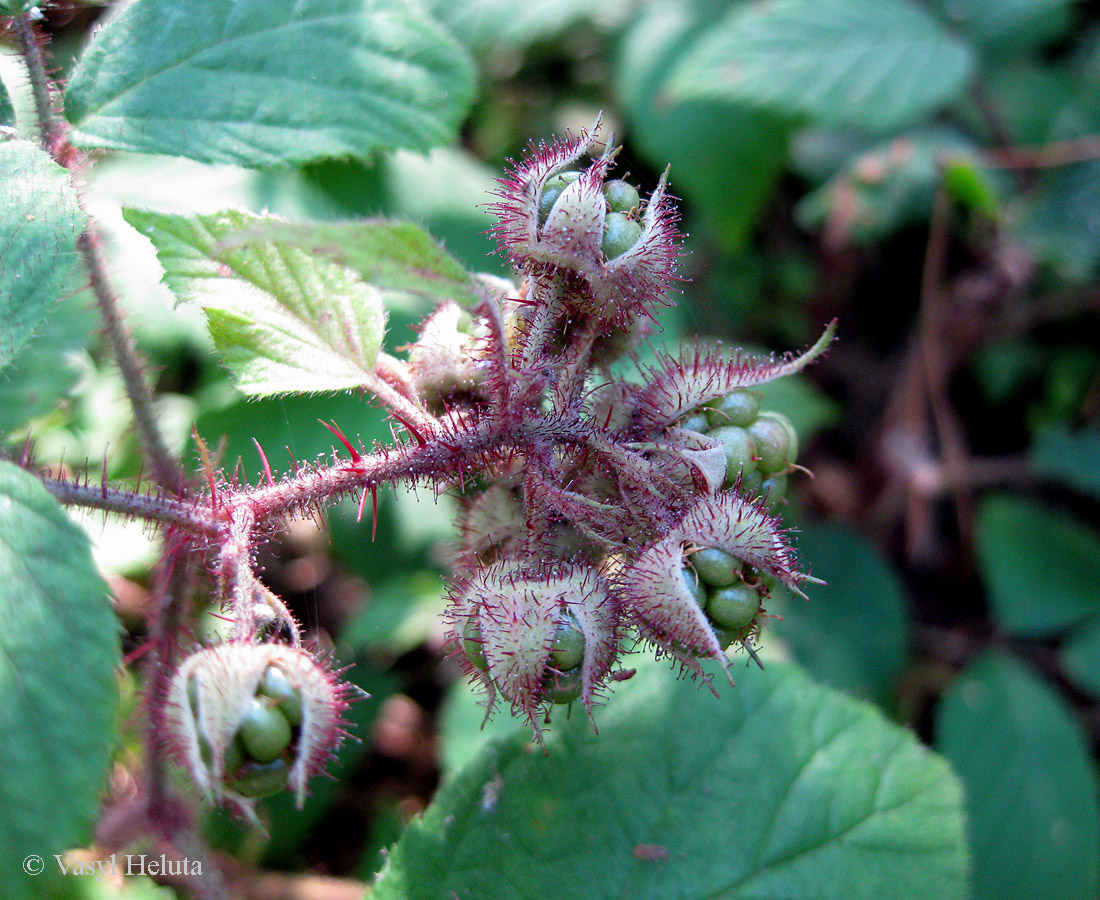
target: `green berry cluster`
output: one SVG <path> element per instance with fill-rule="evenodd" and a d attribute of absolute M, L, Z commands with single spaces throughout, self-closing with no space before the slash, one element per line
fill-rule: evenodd
<path fill-rule="evenodd" d="M 273 794 L 285 788 L 292 761 L 292 752 L 303 717 L 302 695 L 290 682 L 283 670 L 274 665 L 268 665 L 233 739 L 227 746 L 224 759 L 225 784 L 243 797 L 256 798 Z M 192 680 L 188 686 L 193 713 L 198 719 L 196 682 Z M 204 740 L 201 747 L 205 762 L 210 766 L 212 751 Z"/>
<path fill-rule="evenodd" d="M 744 389 L 738 389 L 696 409 L 681 420 L 680 427 L 700 433 L 720 442 L 726 452 L 727 464 L 725 487 L 733 487 L 739 480 L 742 493 L 752 492 L 766 493 L 771 504 L 782 497 L 787 488 L 787 475 L 798 454 L 798 436 L 791 422 L 781 412 L 761 411 L 759 395 Z"/>
<path fill-rule="evenodd" d="M 556 704 L 567 704 L 580 698 L 583 685 L 583 667 L 585 648 L 585 638 L 579 623 L 570 611 L 563 609 L 549 649 L 543 680 L 544 698 Z M 485 654 L 484 638 L 475 613 L 469 616 L 464 625 L 462 635 L 463 651 L 472 665 L 482 671 L 489 671 L 489 662 Z"/>
<path fill-rule="evenodd" d="M 682 574 L 689 593 L 705 614 L 723 648 L 748 639 L 757 628 L 757 618 L 775 583 L 774 577 L 758 571 L 721 549 L 709 547 L 696 550 L 688 556 Z"/>
<path fill-rule="evenodd" d="M 607 204 L 601 247 L 605 260 L 611 260 L 630 250 L 641 237 L 643 229 L 637 218 L 637 212 L 640 206 L 640 196 L 635 187 L 623 180 L 612 180 L 604 183 L 602 191 Z M 538 212 L 540 226 L 545 223 L 559 198 L 567 186 L 576 180 L 581 173 L 574 171 L 565 171 L 551 178 L 544 187 L 540 198 Z"/>

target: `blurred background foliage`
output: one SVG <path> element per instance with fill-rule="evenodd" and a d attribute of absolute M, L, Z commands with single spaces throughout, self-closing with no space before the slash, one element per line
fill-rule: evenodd
<path fill-rule="evenodd" d="M 485 234 L 492 178 L 533 139 L 590 126 L 602 109 L 605 131 L 623 145 L 619 170 L 650 190 L 668 163 L 686 234 L 680 306 L 662 315 L 654 346 L 699 336 L 764 349 L 801 348 L 836 316 L 840 335 L 829 355 L 804 376 L 770 386 L 768 404 L 789 414 L 802 433 L 807 476 L 794 478 L 785 514 L 814 573 L 828 581 L 805 601 L 781 597 L 764 651 L 798 660 L 817 680 L 871 700 L 948 757 L 966 786 L 975 898 L 1095 898 L 1100 887 L 1100 821 L 1096 775 L 1100 714 L 1100 3 L 1063 0 L 585 0 L 427 0 L 431 13 L 465 45 L 477 67 L 478 90 L 457 144 L 421 155 L 405 152 L 262 171 L 132 154 L 104 154 L 91 174 L 90 203 L 110 229 L 112 261 L 140 345 L 156 372 L 162 412 L 175 444 L 194 459 L 190 423 L 242 478 L 259 478 L 258 439 L 277 470 L 330 452 L 331 438 L 317 420 L 333 420 L 368 444 L 391 439 L 385 416 L 354 395 L 243 401 L 217 363 L 199 314 L 172 305 L 149 244 L 120 218 L 123 205 L 190 213 L 237 205 L 317 221 L 387 215 L 419 222 L 472 271 L 505 272 Z M 283 870 L 314 869 L 369 879 L 408 820 L 487 735 L 521 727 L 499 714 L 480 732 L 480 709 L 450 663 L 440 661 L 442 584 L 453 499 L 423 490 L 380 495 L 377 523 L 348 506 L 293 529 L 264 552 L 265 577 L 375 701 L 351 708 L 358 740 L 345 744 L 331 781 L 322 783 L 299 816 L 281 796 L 264 805 L 271 841 L 212 816 L 208 832 L 224 851 Z M 111 479 L 135 479 L 139 460 L 119 377 L 97 339 L 87 343 L 88 316 L 78 291 L 0 376 L 0 429 L 15 446 L 32 430 L 42 458 L 77 465 L 111 451 Z M 141 644 L 141 606 L 148 601 L 149 544 L 92 521 L 135 648 Z M 95 5 L 57 4 L 44 10 L 62 76 L 103 11 Z M 390 305 L 389 350 L 408 343 L 429 306 L 423 298 L 394 296 Z M 19 91 L 9 91 L 0 118 L 19 119 Z M 19 80 L 8 47 L 0 62 L 4 82 Z"/>

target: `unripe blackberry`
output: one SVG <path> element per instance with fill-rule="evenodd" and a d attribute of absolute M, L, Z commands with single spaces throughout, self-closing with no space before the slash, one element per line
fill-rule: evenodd
<path fill-rule="evenodd" d="M 606 215 L 601 246 L 601 250 L 605 259 L 610 260 L 622 255 L 632 248 L 638 241 L 642 234 L 642 227 L 638 222 L 619 212 L 613 212 Z"/>
<path fill-rule="evenodd" d="M 740 577 L 741 561 L 730 554 L 717 548 L 703 548 L 691 554 L 689 558 L 690 564 L 698 574 L 700 579 L 710 587 L 723 587 L 734 584 Z"/>
<path fill-rule="evenodd" d="M 759 612 L 761 602 L 759 592 L 742 581 L 714 590 L 708 594 L 707 613 L 710 619 L 717 625 L 726 629 L 737 630 L 751 624 Z"/>
<path fill-rule="evenodd" d="M 539 225 L 544 224 L 558 199 L 567 186 L 579 177 L 580 172 L 562 172 L 550 179 L 544 187 L 540 196 L 538 211 Z"/>
<path fill-rule="evenodd" d="M 725 451 L 727 463 L 726 485 L 731 486 L 737 482 L 738 478 L 755 471 L 757 466 L 755 442 L 749 430 L 738 426 L 722 426 L 706 432 L 709 438 L 719 441 Z"/>
<path fill-rule="evenodd" d="M 786 418 L 777 413 L 763 413 L 747 429 L 755 445 L 759 471 L 766 476 L 783 471 L 790 465 L 797 453 L 797 439 L 793 427 Z"/>
<path fill-rule="evenodd" d="M 637 188 L 625 181 L 617 179 L 606 181 L 603 186 L 603 192 L 609 208 L 613 212 L 628 213 L 639 206 L 640 198 Z"/>
<path fill-rule="evenodd" d="M 703 408 L 707 421 L 713 428 L 728 425 L 746 427 L 752 424 L 758 416 L 760 404 L 759 396 L 747 390 L 739 389 L 706 404 Z"/>

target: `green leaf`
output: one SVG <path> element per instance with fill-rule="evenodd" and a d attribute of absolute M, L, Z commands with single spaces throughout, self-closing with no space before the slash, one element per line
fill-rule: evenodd
<path fill-rule="evenodd" d="M 445 777 L 449 777 L 458 772 L 471 760 L 494 738 L 515 738 L 522 740 L 530 733 L 527 725 L 519 722 L 504 710 L 499 710 L 487 721 L 484 703 L 484 689 L 476 687 L 467 679 L 461 679 L 453 684 L 447 694 L 440 718 L 441 766 Z"/>
<path fill-rule="evenodd" d="M 1062 428 L 1051 428 L 1039 431 L 1032 448 L 1030 461 L 1032 470 L 1038 475 L 1054 479 L 1100 499 L 1100 430 L 1089 428 L 1071 432 Z"/>
<path fill-rule="evenodd" d="M 339 264 L 291 246 L 256 240 L 239 246 L 238 239 L 273 219 L 232 211 L 191 217 L 127 210 L 126 220 L 153 241 L 165 271 L 165 281 L 181 297 L 198 303 L 205 309 L 212 337 L 243 392 L 254 396 L 336 390 L 359 387 L 372 372 L 384 333 L 385 317 L 380 290 L 361 281 L 355 273 Z"/>
<path fill-rule="evenodd" d="M 8 364 L 31 336 L 58 297 L 77 259 L 76 241 L 84 226 L 85 217 L 79 206 L 69 173 L 33 144 L 20 140 L 0 141 L 0 366 Z"/>
<path fill-rule="evenodd" d="M 1061 276 L 1074 281 L 1086 281 L 1092 278 L 1100 268 L 1100 218 L 1095 214 L 1100 205 L 1100 162 L 1096 160 L 1062 168 L 1051 176 L 1045 189 L 1022 217 L 1018 227 L 1018 237 L 1030 245 L 1046 261 L 1054 265 Z"/>
<path fill-rule="evenodd" d="M 61 299 L 48 313 L 45 320 L 9 363 L 0 369 L 0 436 L 55 409 L 59 399 L 75 386 L 81 375 L 77 357 L 86 345 L 98 321 L 95 313 L 85 301 L 86 296 L 77 295 Z"/>
<path fill-rule="evenodd" d="M 66 95 L 67 112 L 77 145 L 185 156 L 205 162 L 229 162 L 252 166 L 283 165 L 330 157 L 367 157 L 379 149 L 401 147 L 422 150 L 451 140 L 474 94 L 473 70 L 465 50 L 415 4 L 397 0 L 140 0 L 111 20 L 93 40 L 73 74 Z"/>
<path fill-rule="evenodd" d="M 6 88 L 2 82 L 0 82 L 0 127 L 14 128 L 16 123 L 15 118 L 15 111 L 10 97 Z"/>
<path fill-rule="evenodd" d="M 1060 651 L 1060 658 L 1067 675 L 1082 688 L 1100 698 L 1100 618 L 1092 620 L 1069 636 Z"/>
<path fill-rule="evenodd" d="M 1026 637 L 1047 637 L 1056 635 L 1100 611 L 1100 535 L 1064 514 L 1031 501 L 1007 496 L 994 496 L 982 503 L 977 522 L 977 551 L 982 573 L 995 618 L 1011 634 Z"/>
<path fill-rule="evenodd" d="M 767 3 L 735 5 L 724 19 L 714 23 L 700 42 L 683 58 L 670 83 L 674 96 L 742 100 L 784 113 L 809 115 L 821 123 L 854 126 L 874 131 L 895 130 L 934 112 L 957 97 L 964 90 L 973 69 L 972 53 L 915 4 L 906 0 L 773 0 Z"/>
<path fill-rule="evenodd" d="M 1089 134 L 1092 117 L 1088 111 L 1089 97 L 1097 91 L 1067 65 L 1058 65 L 1031 60 L 1011 59 L 1001 65 L 989 67 L 983 76 L 988 97 L 987 102 L 993 104 L 1000 117 L 1002 127 L 1009 138 L 1020 145 L 1036 145 Z M 982 130 L 978 110 L 965 108 L 971 117 L 971 130 Z"/>
<path fill-rule="evenodd" d="M 705 898 L 806 898 L 961 900 L 966 894 L 966 855 L 959 789 L 946 764 L 869 706 L 813 684 L 795 667 L 783 664 L 742 671 L 737 688 L 723 689 L 720 699 L 657 663 L 642 666 L 598 714 L 599 735 L 581 715 L 554 724 L 544 754 L 518 739 L 495 742 L 445 784 L 422 819 L 412 823 L 392 852 L 371 900 L 460 897 L 512 900 L 561 897 L 701 900 Z"/>
<path fill-rule="evenodd" d="M 617 92 L 621 97 L 630 122 L 632 141 L 655 167 L 671 166 L 673 187 L 704 220 L 727 252 L 743 249 L 764 206 L 773 193 L 786 164 L 789 123 L 772 113 L 737 101 L 707 99 L 675 100 L 668 93 L 668 78 L 679 58 L 713 28 L 716 9 L 711 3 L 686 3 L 679 0 L 659 0 L 645 5 L 624 38 L 615 73 Z"/>
<path fill-rule="evenodd" d="M 1003 900 L 1007 898 L 1041 898 L 1045 900 L 1094 900 L 1100 887 L 1100 812 L 1097 805 L 1097 784 L 1087 745 L 1062 699 L 1020 663 L 991 653 L 974 662 L 955 681 L 942 698 L 936 725 L 936 747 L 950 760 L 965 789 L 972 860 L 973 900 Z"/>
<path fill-rule="evenodd" d="M 428 6 L 438 19 L 446 25 L 452 33 L 472 49 L 482 54 L 509 48 L 520 48 L 537 41 L 552 38 L 571 26 L 585 21 L 589 26 L 617 22 L 627 11 L 630 5 L 624 0 L 606 0 L 597 6 L 589 0 L 465 0 L 459 4 L 451 0 L 428 0 Z"/>
<path fill-rule="evenodd" d="M 809 602 L 787 594 L 768 604 L 768 612 L 778 613 L 782 618 L 769 624 L 763 638 L 766 645 L 773 634 L 789 644 L 794 658 L 818 680 L 869 699 L 885 702 L 892 694 L 907 658 L 908 640 L 907 602 L 902 584 L 888 563 L 868 540 L 845 526 L 811 522 L 800 527 L 797 542 L 800 557 L 808 561 L 815 576 L 826 580 L 827 586 L 806 586 Z"/>
<path fill-rule="evenodd" d="M 37 479 L 10 463 L 0 462 L 0 667 L 0 754 L 5 770 L 0 782 L 0 879 L 7 900 L 47 896 L 58 869 L 52 855 L 89 840 L 106 776 L 114 737 L 114 719 L 118 698 L 113 669 L 120 663 L 119 629 L 108 599 L 106 586 L 94 568 L 87 536 L 70 521 Z M 32 853 L 45 859 L 46 872 L 33 879 L 22 873 L 22 860 Z"/>
<path fill-rule="evenodd" d="M 1019 50 L 1039 47 L 1059 36 L 1070 21 L 1068 8 L 1072 0 L 935 0 L 931 5 L 969 40 L 988 49 L 1003 50 Z"/>
<path fill-rule="evenodd" d="M 463 305 L 476 304 L 478 297 L 468 272 L 437 244 L 427 232 L 411 222 L 370 221 L 299 224 L 279 221 L 261 224 L 243 237 L 242 244 L 267 241 L 297 248 L 309 254 L 325 256 L 358 273 L 361 278 L 383 291 L 407 294 L 432 304 L 424 308 L 425 314 L 441 301 L 452 300 Z"/>

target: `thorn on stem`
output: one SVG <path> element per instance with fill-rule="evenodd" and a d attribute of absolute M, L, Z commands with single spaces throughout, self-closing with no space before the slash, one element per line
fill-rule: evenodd
<path fill-rule="evenodd" d="M 255 445 L 263 464 L 264 472 L 268 486 L 273 487 L 274 483 L 273 475 L 268 460 L 264 451 L 257 439 L 253 436 L 252 440 Z"/>
<path fill-rule="evenodd" d="M 409 433 L 413 435 L 419 446 L 423 447 L 427 445 L 425 437 L 410 423 L 403 417 L 397 413 L 391 410 L 390 416 L 400 422 Z"/>
<path fill-rule="evenodd" d="M 338 439 L 348 452 L 353 463 L 357 463 L 361 461 L 361 455 L 334 421 L 330 424 L 319 419 L 318 421 Z"/>
<path fill-rule="evenodd" d="M 211 506 L 215 511 L 219 506 L 219 498 L 216 477 L 212 460 L 205 442 L 197 431 L 197 426 L 193 425 L 192 430 L 192 435 L 199 452 L 211 497 Z"/>

